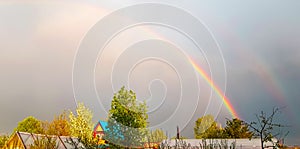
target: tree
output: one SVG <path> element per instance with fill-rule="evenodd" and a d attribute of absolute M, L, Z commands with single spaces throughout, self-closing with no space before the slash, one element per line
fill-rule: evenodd
<path fill-rule="evenodd" d="M 160 142 L 166 139 L 167 139 L 167 137 L 164 132 L 164 131 L 160 129 L 156 129 L 156 130 L 150 132 L 150 133 L 148 137 L 149 142 Z"/>
<path fill-rule="evenodd" d="M 147 120 L 148 118 L 146 104 L 145 102 L 138 102 L 136 99 L 136 94 L 131 90 L 127 90 L 123 87 L 116 93 L 115 93 L 111 103 L 111 109 L 109 110 L 107 132 L 105 138 L 110 143 L 110 147 L 139 147 L 143 145 L 142 143 L 146 141 L 147 130 L 146 128 L 148 123 Z"/>
<path fill-rule="evenodd" d="M 37 137 L 36 140 L 34 140 L 33 144 L 30 145 L 30 149 L 58 149 L 58 144 L 57 144 L 55 139 L 50 137 Z"/>
<path fill-rule="evenodd" d="M 47 125 L 45 129 L 46 130 L 46 134 L 50 135 L 65 136 L 70 136 L 71 134 L 69 119 L 68 119 L 66 111 L 65 111 L 58 116 L 55 116 L 52 122 L 50 123 L 45 124 Z"/>
<path fill-rule="evenodd" d="M 226 127 L 224 129 L 224 136 L 225 134 L 227 138 L 250 138 L 252 137 L 252 133 L 249 129 L 249 126 L 243 123 L 243 121 L 239 119 L 235 118 L 231 120 L 227 120 L 226 125 Z"/>
<path fill-rule="evenodd" d="M 70 121 L 70 127 L 71 135 L 79 138 L 79 140 L 83 143 L 86 148 L 94 148 L 96 142 L 93 137 L 92 128 L 93 128 L 92 117 L 93 115 L 91 111 L 86 107 L 85 107 L 83 103 L 79 103 L 76 110 L 76 115 L 73 114 L 71 110 L 70 113 L 69 117 Z"/>
<path fill-rule="evenodd" d="M 146 142 L 148 143 L 144 143 L 144 148 L 158 148 L 160 144 L 163 140 L 167 139 L 167 137 L 162 129 L 155 129 L 154 131 L 150 131 L 147 135 L 147 139 Z"/>
<path fill-rule="evenodd" d="M 222 128 L 219 126 L 218 125 L 216 121 L 215 123 L 213 116 L 211 115 L 207 115 L 200 118 L 195 122 L 194 133 L 196 139 L 200 139 L 217 138 L 224 138 L 222 131 Z"/>
<path fill-rule="evenodd" d="M 25 119 L 18 123 L 18 125 L 14 130 L 14 132 L 18 131 L 31 133 L 42 134 L 44 133 L 44 130 L 42 126 L 42 122 L 41 121 L 37 119 L 32 116 L 30 116 L 26 118 Z"/>
<path fill-rule="evenodd" d="M 6 142 L 9 138 L 9 136 L 7 135 L 1 135 L 0 138 L 0 148 L 2 148 L 5 144 Z"/>
<path fill-rule="evenodd" d="M 265 148 L 264 143 L 269 141 L 275 143 L 275 146 L 279 146 L 278 141 L 283 138 L 278 138 L 276 137 L 283 137 L 287 136 L 288 132 L 283 136 L 282 136 L 283 132 L 279 129 L 285 127 L 287 127 L 286 126 L 276 122 L 274 122 L 274 119 L 280 111 L 280 109 L 278 108 L 273 108 L 272 113 L 269 115 L 263 111 L 258 115 L 257 113 L 256 115 L 257 121 L 255 121 L 248 123 L 244 121 L 244 123 L 250 127 L 253 131 L 253 136 L 255 137 L 259 137 L 261 142 L 261 148 L 263 149 Z M 273 138 L 277 138 L 277 142 L 273 142 Z"/>

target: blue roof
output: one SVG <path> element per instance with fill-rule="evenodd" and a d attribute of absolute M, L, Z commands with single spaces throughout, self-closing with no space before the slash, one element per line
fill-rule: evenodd
<path fill-rule="evenodd" d="M 109 124 L 105 121 L 100 120 L 99 123 L 101 124 L 102 128 L 104 131 L 108 131 L 107 125 Z"/>
<path fill-rule="evenodd" d="M 107 125 L 109 124 L 105 121 L 99 120 L 94 127 L 94 131 L 99 123 L 102 128 L 104 132 L 107 131 L 108 131 Z"/>
<path fill-rule="evenodd" d="M 104 132 L 105 133 L 109 131 L 108 127 L 107 129 L 108 123 L 107 121 L 99 120 L 94 127 L 94 131 L 99 123 L 100 124 Z M 122 138 L 123 140 L 124 138 L 123 134 L 119 134 L 118 137 Z"/>

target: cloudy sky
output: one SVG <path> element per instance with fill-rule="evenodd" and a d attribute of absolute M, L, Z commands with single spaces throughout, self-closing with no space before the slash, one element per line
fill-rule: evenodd
<path fill-rule="evenodd" d="M 213 114 L 218 122 L 224 124 L 225 120 L 232 117 L 232 113 L 225 105 L 221 105 L 216 86 L 226 95 L 234 110 L 242 120 L 251 121 L 255 119 L 255 114 L 263 110 L 267 112 L 271 111 L 273 107 L 285 107 L 277 120 L 291 125 L 287 143 L 299 145 L 300 139 L 299 95 L 300 83 L 300 32 L 299 1 L 234 1 L 218 2 L 198 1 L 194 0 L 188 1 L 163 1 L 147 0 L 135 1 L 125 0 L 121 3 L 117 1 L 92 1 L 0 1 L 0 69 L 0 102 L 0 133 L 10 133 L 23 118 L 31 115 L 43 120 L 50 120 L 65 109 L 75 110 L 76 102 L 85 102 L 94 112 L 95 121 L 99 119 L 105 119 L 113 93 L 123 85 L 135 91 L 139 100 L 146 100 L 149 110 L 150 126 L 163 128 L 167 125 L 174 128 L 179 125 L 184 136 L 193 137 L 193 129 L 194 121 L 205 114 Z M 162 5 L 171 10 L 158 7 L 148 12 L 147 6 L 142 6 L 146 13 L 135 16 L 141 10 L 130 6 L 137 4 L 144 4 L 151 2 Z M 190 58 L 214 80 L 214 85 L 207 83 L 207 79 L 193 68 Z M 151 23 L 147 22 L 147 18 L 158 18 Z M 124 20 L 118 23 L 106 21 L 111 20 Z M 129 23 L 141 23 L 135 26 L 125 25 Z M 119 25 L 123 30 L 112 30 Z M 167 20 L 172 20 L 174 24 L 166 24 Z M 93 53 L 91 49 L 95 49 L 97 53 Z M 100 43 L 105 40 L 105 44 Z"/>

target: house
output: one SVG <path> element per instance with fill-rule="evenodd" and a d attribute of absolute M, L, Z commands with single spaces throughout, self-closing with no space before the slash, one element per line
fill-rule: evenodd
<path fill-rule="evenodd" d="M 107 127 L 108 123 L 105 121 L 100 120 L 95 124 L 93 132 L 94 137 L 98 137 L 101 141 L 103 137 L 104 136 L 106 131 L 108 130 Z"/>
<path fill-rule="evenodd" d="M 38 134 L 23 132 L 15 132 L 15 134 L 11 136 L 9 140 L 6 143 L 3 148 L 6 149 L 30 149 L 30 147 L 38 143 L 42 144 L 38 141 L 44 141 L 43 143 L 52 143 L 50 144 L 56 147 L 54 148 L 61 149 L 69 149 L 74 148 L 75 144 L 77 148 L 78 147 L 84 147 L 84 145 L 80 142 L 79 142 L 78 138 L 67 136 L 62 136 L 48 135 Z"/>

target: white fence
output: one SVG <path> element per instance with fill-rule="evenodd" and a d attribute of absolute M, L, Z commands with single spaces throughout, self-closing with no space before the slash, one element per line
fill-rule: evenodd
<path fill-rule="evenodd" d="M 260 139 L 250 139 L 252 140 L 246 139 L 178 139 L 173 139 L 171 140 L 166 140 L 162 141 L 161 146 L 161 148 L 167 149 L 171 148 L 182 149 L 261 149 L 261 144 Z M 272 142 L 265 142 L 264 144 L 265 148 L 269 148 L 272 149 L 277 147 L 275 147 L 277 140 L 273 138 Z"/>

